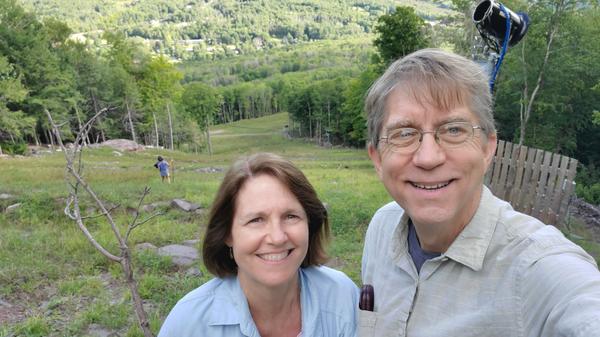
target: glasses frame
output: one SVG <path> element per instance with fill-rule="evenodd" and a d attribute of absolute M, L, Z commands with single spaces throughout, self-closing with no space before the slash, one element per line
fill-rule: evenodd
<path fill-rule="evenodd" d="M 445 123 L 439 126 L 434 130 L 430 131 L 426 131 L 410 127 L 402 127 L 391 130 L 393 132 L 397 130 L 413 130 L 419 133 L 419 138 L 415 142 L 404 147 L 388 142 L 389 136 L 381 137 L 377 140 L 380 142 L 385 142 L 390 148 L 392 152 L 409 154 L 415 152 L 420 146 L 425 134 L 433 134 L 435 142 L 443 149 L 454 148 L 459 147 L 474 138 L 476 128 L 485 132 L 485 128 L 479 125 L 474 125 L 466 121 L 454 121 Z M 450 144 L 442 141 L 439 136 L 439 130 L 450 124 L 458 124 L 469 125 L 471 128 L 471 134 L 461 142 L 456 144 Z"/>

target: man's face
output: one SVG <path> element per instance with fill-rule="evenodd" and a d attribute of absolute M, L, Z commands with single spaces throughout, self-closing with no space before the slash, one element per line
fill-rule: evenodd
<path fill-rule="evenodd" d="M 406 211 L 415 225 L 440 226 L 441 231 L 458 235 L 473 216 L 479 204 L 484 175 L 494 155 L 496 144 L 496 136 L 487 137 L 482 130 L 475 129 L 473 138 L 456 147 L 446 149 L 437 143 L 433 133 L 424 134 L 419 148 L 411 153 L 400 153 L 392 151 L 391 146 L 384 141 L 380 141 L 378 149 L 370 146 L 369 153 L 378 174 L 389 193 Z M 402 92 L 401 86 L 390 93 L 386 102 L 386 113 L 381 132 L 382 137 L 388 136 L 389 132 L 400 127 L 410 127 L 423 131 L 434 131 L 441 125 L 451 121 L 461 121 L 468 122 L 474 126 L 480 124 L 474 114 L 465 106 L 457 106 L 445 112 L 428 104 L 423 105 L 416 102 L 408 95 Z"/>

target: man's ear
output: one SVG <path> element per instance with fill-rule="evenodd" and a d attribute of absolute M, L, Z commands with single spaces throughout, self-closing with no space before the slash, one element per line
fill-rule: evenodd
<path fill-rule="evenodd" d="M 372 144 L 368 144 L 368 152 L 369 156 L 372 161 L 377 174 L 380 178 L 380 180 L 382 176 L 381 169 L 381 156 L 379 151 Z"/>
<path fill-rule="evenodd" d="M 497 146 L 497 135 L 498 134 L 494 133 L 488 136 L 487 137 L 487 143 L 484 149 L 485 160 L 486 164 L 486 172 L 490 166 L 495 155 Z"/>

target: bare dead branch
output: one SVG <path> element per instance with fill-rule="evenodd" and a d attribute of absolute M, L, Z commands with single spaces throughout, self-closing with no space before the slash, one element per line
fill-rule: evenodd
<path fill-rule="evenodd" d="M 111 253 L 95 240 L 93 236 L 89 231 L 85 225 L 82 219 L 78 202 L 78 197 L 71 195 L 73 202 L 77 225 L 84 234 L 84 235 L 93 246 L 96 249 L 106 257 L 111 260 L 115 262 L 122 262 L 123 257 L 118 257 Z"/>
<path fill-rule="evenodd" d="M 121 235 L 111 213 L 118 205 L 108 209 L 90 186 L 83 178 L 82 141 L 86 136 L 95 120 L 109 108 L 104 108 L 96 113 L 79 131 L 72 151 L 68 150 L 63 143 L 59 128 L 64 124 L 59 125 L 55 123 L 49 111 L 44 109 L 49 120 L 56 138 L 65 155 L 67 172 L 71 178 L 66 178 L 70 190 L 64 211 L 67 216 L 75 221 L 80 229 L 93 247 L 110 260 L 120 264 L 132 297 L 132 301 L 139 325 L 145 337 L 154 337 L 149 324 L 148 318 L 143 306 L 143 301 L 139 293 L 137 281 L 135 279 L 130 252 L 127 242 L 130 234 L 133 229 L 148 221 L 159 214 L 154 215 L 143 221 L 138 222 L 139 207 L 150 190 L 147 186 L 138 204 L 138 211 L 133 221 L 128 227 L 125 240 Z M 120 256 L 113 255 L 99 243 L 94 238 L 85 225 L 84 220 L 99 216 L 105 217 L 111 228 L 119 244 Z M 101 213 L 97 216 L 83 217 L 80 209 L 78 193 L 81 186 L 101 209 Z M 74 167 L 74 160 L 77 160 L 77 168 Z"/>
<path fill-rule="evenodd" d="M 128 228 L 126 235 L 126 241 L 133 230 L 134 229 L 140 226 L 156 217 L 164 214 L 164 212 L 157 212 L 153 214 L 152 215 L 141 221 L 136 223 L 132 223 Z"/>

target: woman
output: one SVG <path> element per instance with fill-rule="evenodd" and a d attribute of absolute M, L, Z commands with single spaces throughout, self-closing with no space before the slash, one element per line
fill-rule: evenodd
<path fill-rule="evenodd" d="M 328 213 L 303 173 L 287 160 L 273 154 L 261 153 L 237 161 L 226 174 L 213 204 L 203 246 L 203 257 L 206 268 L 217 277 L 188 294 L 178 302 L 164 322 L 158 337 L 255 336 L 272 337 L 356 336 L 358 289 L 350 279 L 342 273 L 320 265 L 326 261 L 324 246 L 329 237 Z"/>

